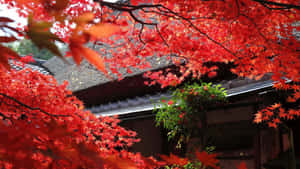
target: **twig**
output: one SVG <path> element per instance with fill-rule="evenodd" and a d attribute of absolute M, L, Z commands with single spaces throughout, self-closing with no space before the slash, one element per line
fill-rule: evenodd
<path fill-rule="evenodd" d="M 103 6 L 106 6 L 116 10 L 125 11 L 123 12 L 128 12 L 135 21 L 140 23 L 142 24 L 153 25 L 157 25 L 157 23 L 146 23 L 137 18 L 133 13 L 134 10 L 141 10 L 145 8 L 155 8 L 165 13 L 169 13 L 189 23 L 189 25 L 193 28 L 198 32 L 214 43 L 216 44 L 232 55 L 235 56 L 237 55 L 232 51 L 219 42 L 218 42 L 209 36 L 204 32 L 199 29 L 196 25 L 194 25 L 190 19 L 183 16 L 160 4 L 150 4 L 134 5 L 120 4 L 103 1 L 95 0 L 93 1 L 98 2 Z M 163 9 L 165 10 L 160 10 Z"/>
<path fill-rule="evenodd" d="M 130 16 L 137 22 L 140 23 L 144 25 L 157 25 L 157 23 L 155 23 L 145 22 L 139 19 L 134 15 L 132 11 L 129 11 Z"/>
<path fill-rule="evenodd" d="M 27 108 L 31 110 L 37 110 L 47 115 L 57 117 L 67 117 L 70 115 L 64 115 L 52 114 L 45 111 L 37 107 L 32 107 L 26 104 L 25 104 L 18 100 L 13 97 L 7 95 L 3 93 L 0 93 L 0 95 L 8 99 L 13 101 L 23 107 Z"/>
<path fill-rule="evenodd" d="M 139 32 L 139 36 L 138 34 L 139 38 L 139 40 L 145 45 L 146 44 L 142 39 L 141 35 L 144 28 L 144 24 L 141 24 L 141 28 Z"/>
<path fill-rule="evenodd" d="M 169 46 L 165 39 L 162 35 L 160 31 L 159 30 L 158 26 L 156 24 L 155 26 L 157 31 L 159 35 L 164 42 L 164 43 L 168 48 Z"/>
<path fill-rule="evenodd" d="M 300 10 L 300 6 L 299 5 L 289 4 L 276 2 L 264 0 L 252 0 L 256 2 L 257 2 L 270 9 L 293 9 L 291 8 L 295 9 Z M 278 6 L 281 8 L 274 8 L 268 7 L 265 5 L 269 5 Z"/>
<path fill-rule="evenodd" d="M 229 53 L 234 56 L 236 56 L 236 54 L 232 51 L 226 47 L 222 44 L 218 42 L 199 29 L 197 26 L 192 23 L 192 21 L 177 13 L 166 7 L 162 6 L 162 8 L 173 14 L 177 16 L 183 20 L 189 23 L 189 25 L 193 28 L 198 32 L 204 36 L 208 39 L 222 48 Z"/>

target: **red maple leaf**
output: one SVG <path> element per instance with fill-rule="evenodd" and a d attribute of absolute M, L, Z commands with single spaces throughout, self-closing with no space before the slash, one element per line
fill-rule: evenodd
<path fill-rule="evenodd" d="M 237 164 L 237 169 L 247 169 L 247 166 L 245 162 L 241 162 L 238 166 Z"/>
<path fill-rule="evenodd" d="M 159 156 L 168 164 L 174 165 L 175 164 L 180 166 L 184 166 L 185 165 L 189 162 L 187 158 L 181 158 L 175 155 L 174 156 L 171 152 L 170 156 L 162 155 Z"/>
<path fill-rule="evenodd" d="M 217 166 L 219 162 L 220 161 L 216 158 L 217 156 L 217 154 L 213 153 L 214 154 L 209 154 L 205 151 L 201 151 L 203 152 L 196 152 L 196 156 L 197 158 L 201 163 L 203 165 L 207 167 L 211 167 L 215 169 L 221 169 L 219 168 L 221 167 Z"/>

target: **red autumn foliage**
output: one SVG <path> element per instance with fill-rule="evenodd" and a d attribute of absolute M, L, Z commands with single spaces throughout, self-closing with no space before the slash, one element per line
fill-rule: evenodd
<path fill-rule="evenodd" d="M 247 169 L 247 166 L 245 162 L 241 162 L 238 166 L 237 164 L 237 169 Z"/>
<path fill-rule="evenodd" d="M 5 166 L 12 166 L 12 168 L 102 168 L 107 165 L 113 168 L 137 168 L 146 165 L 142 159 L 138 154 L 133 154 L 125 151 L 119 152 L 119 149 L 125 148 L 138 141 L 135 132 L 126 130 L 118 125 L 119 120 L 109 117 L 98 117 L 83 109 L 83 104 L 65 88 L 67 84 L 59 85 L 52 76 L 39 74 L 28 69 L 20 71 L 0 71 L 0 80 L 1 84 L 0 93 L 0 99 L 1 103 L 0 110 L 0 153 L 1 159 L 0 164 L 1 168 Z"/>
<path fill-rule="evenodd" d="M 169 156 L 163 155 L 160 156 L 167 164 L 172 165 L 176 165 L 183 166 L 185 165 L 190 161 L 186 158 L 181 158 L 175 155 L 171 154 Z"/>
<path fill-rule="evenodd" d="M 271 73 L 276 88 L 293 90 L 294 92 L 287 100 L 294 102 L 300 98 L 300 91 L 298 83 L 300 78 L 299 40 L 296 40 L 295 31 L 299 30 L 299 4 L 293 0 L 245 0 L 211 1 L 141 0 L 136 0 L 129 3 L 117 3 L 100 0 L 91 1 L 83 0 L 1 0 L 0 2 L 6 4 L 11 8 L 16 8 L 21 17 L 30 15 L 27 28 L 23 32 L 6 24 L 13 21 L 3 17 L 0 21 L 8 29 L 27 36 L 40 48 L 46 48 L 63 58 L 52 41 L 63 41 L 69 44 L 70 53 L 78 65 L 84 57 L 105 74 L 109 71 L 120 76 L 119 68 L 124 68 L 130 73 L 132 68 L 145 69 L 151 67 L 147 59 L 154 56 L 165 57 L 173 63 L 178 66 L 181 74 L 173 74 L 170 70 L 154 72 L 148 72 L 144 75 L 154 80 L 148 85 L 160 83 L 162 87 L 178 85 L 188 76 L 199 77 L 205 74 L 214 78 L 217 67 L 207 67 L 204 63 L 213 62 L 233 63 L 235 66 L 231 71 L 239 76 L 258 79 L 267 73 Z M 2 56 L 0 61 L 2 66 L 9 68 L 7 62 L 8 56 L 16 56 L 14 52 L 1 46 Z M 93 42 L 100 52 L 98 53 L 83 46 L 89 41 Z M 293 113 L 298 117 L 299 111 L 299 106 L 292 110 L 284 110 L 288 114 Z M 14 41 L 14 36 L 1 38 L 1 42 Z M 285 78 L 295 82 L 295 85 L 285 84 Z M 55 35 L 48 30 L 54 24 Z M 271 117 L 268 122 L 275 124 Z"/>
<path fill-rule="evenodd" d="M 0 26 L 7 34 L 0 38 L 1 100 L 1 138 L 8 138 L 0 141 L 1 164 L 7 168 L 11 167 L 45 168 L 49 167 L 56 168 L 96 168 L 105 163 L 110 166 L 121 168 L 112 162 L 118 160 L 127 167 L 131 166 L 130 161 L 123 161 L 116 156 L 106 156 L 102 153 L 115 154 L 115 147 L 130 145 L 135 141 L 133 133 L 119 127 L 115 119 L 107 118 L 97 118 L 89 113 L 82 110 L 82 103 L 75 98 L 65 89 L 65 85 L 59 87 L 53 78 L 26 70 L 19 72 L 6 72 L 10 67 L 9 58 L 20 59 L 14 51 L 1 44 L 16 41 L 16 34 L 29 38 L 40 48 L 45 48 L 64 59 L 54 41 L 64 42 L 69 44 L 70 53 L 78 65 L 84 57 L 106 75 L 109 68 L 112 73 L 119 74 L 119 68 L 135 68 L 144 69 L 149 68 L 148 58 L 154 56 L 165 57 L 180 68 L 181 75 L 174 74 L 170 71 L 162 72 L 150 72 L 145 75 L 154 80 L 150 84 L 161 83 L 162 87 L 169 86 L 175 86 L 189 76 L 198 77 L 208 73 L 209 78 L 215 75 L 216 67 L 206 67 L 204 63 L 211 62 L 235 63 L 236 67 L 230 71 L 240 76 L 258 79 L 267 73 L 272 73 L 272 78 L 276 83 L 274 87 L 285 90 L 289 89 L 295 92 L 288 98 L 288 102 L 296 102 L 300 97 L 300 89 L 299 85 L 300 73 L 299 42 L 293 34 L 294 30 L 300 30 L 296 23 L 300 19 L 298 2 L 294 0 L 243 0 L 209 1 L 148 0 L 135 0 L 130 3 L 114 3 L 101 0 L 1 0 L 0 3 L 16 8 L 20 16 L 28 17 L 28 25 L 24 28 L 16 28 L 10 25 L 14 20 L 4 17 L 0 17 Z M 279 106 L 275 105 L 259 111 L 256 117 L 256 122 L 266 121 L 271 127 L 276 127 L 282 119 L 294 119 L 300 115 L 299 108 L 286 110 Z M 99 54 L 83 45 L 91 41 L 100 48 Z M 285 79 L 292 80 L 295 84 L 285 84 Z M 129 159 L 139 159 L 131 154 Z M 49 31 L 53 26 L 55 31 Z M 116 136 L 120 141 L 114 140 Z"/>
<path fill-rule="evenodd" d="M 197 166 L 204 169 L 205 168 L 219 169 L 221 168 L 219 165 L 219 161 L 217 158 L 217 154 L 214 153 L 210 154 L 205 151 L 199 152 L 200 151 L 195 151 L 196 155 L 195 159 L 190 160 L 186 158 L 181 158 L 175 155 L 171 154 L 169 156 L 161 155 L 161 158 L 169 165 L 173 165 L 172 169 L 182 169 L 186 167 L 183 167 L 189 163 L 191 163 L 196 162 L 196 163 L 200 162 L 200 166 Z M 245 162 L 244 161 L 242 162 L 236 166 L 237 168 L 238 169 L 247 169 L 247 166 Z"/>
<path fill-rule="evenodd" d="M 217 157 L 217 154 L 209 154 L 205 151 L 201 151 L 203 152 L 196 152 L 196 156 L 197 158 L 202 164 L 203 165 L 207 167 L 210 167 L 216 169 L 221 169 L 219 168 L 221 167 L 216 165 L 220 162 L 219 161 L 216 157 Z"/>

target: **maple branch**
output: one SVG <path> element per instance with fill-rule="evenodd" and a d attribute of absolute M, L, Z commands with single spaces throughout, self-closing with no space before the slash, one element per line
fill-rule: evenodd
<path fill-rule="evenodd" d="M 11 118 L 7 116 L 0 112 L 0 116 L 2 117 L 1 120 L 5 120 L 8 119 L 12 122 Z"/>
<path fill-rule="evenodd" d="M 141 35 L 144 28 L 144 24 L 141 24 L 141 28 L 139 32 L 139 36 L 138 34 L 139 38 L 139 40 L 145 45 L 146 44 L 142 39 Z"/>
<path fill-rule="evenodd" d="M 265 41 L 268 42 L 270 41 L 265 37 L 265 36 L 259 29 L 257 24 L 255 23 L 253 19 L 244 14 L 241 14 L 241 16 L 242 16 L 249 20 L 255 27 L 260 35 L 261 36 L 262 36 Z"/>
<path fill-rule="evenodd" d="M 269 9 L 281 10 L 284 9 L 293 9 L 291 8 L 295 9 L 300 10 L 300 6 L 299 5 L 289 4 L 276 2 L 264 0 L 252 0 L 261 4 Z M 273 8 L 268 6 L 268 5 L 277 6 L 279 7 L 277 8 Z"/>
<path fill-rule="evenodd" d="M 173 17 L 174 19 L 174 16 L 173 15 L 169 15 L 165 13 L 162 13 L 164 12 L 160 10 L 160 12 L 158 11 L 153 10 L 149 10 L 141 9 L 143 12 L 148 13 L 152 13 L 168 17 Z M 213 19 L 217 20 L 216 18 L 212 16 L 207 16 L 209 17 L 188 17 L 190 18 L 186 17 L 186 18 L 190 20 L 194 20 L 207 19 Z"/>
<path fill-rule="evenodd" d="M 189 23 L 189 25 L 202 35 L 206 37 L 208 39 L 222 48 L 229 53 L 234 56 L 236 56 L 236 54 L 232 51 L 219 42 L 218 42 L 212 38 L 204 32 L 199 29 L 195 24 L 193 24 L 191 20 L 179 14 L 164 6 L 161 6 L 163 9 L 168 10 L 166 11 L 176 16 Z"/>
<path fill-rule="evenodd" d="M 132 11 L 127 12 L 130 14 L 130 15 L 134 20 L 135 21 L 143 25 L 157 25 L 157 23 L 155 23 L 145 22 L 136 17 Z"/>
<path fill-rule="evenodd" d="M 155 23 L 145 22 L 136 17 L 133 12 L 136 10 L 139 10 L 145 8 L 151 8 L 161 6 L 160 4 L 156 5 L 150 5 L 146 4 L 140 5 L 134 6 L 136 5 L 123 4 L 119 3 L 115 3 L 99 0 L 94 0 L 94 2 L 98 2 L 101 6 L 106 6 L 110 8 L 115 10 L 122 11 L 129 13 L 130 15 L 136 22 L 147 25 L 157 25 L 157 23 Z"/>
<path fill-rule="evenodd" d="M 169 47 L 169 46 L 165 39 L 160 32 L 158 26 L 157 25 L 155 26 L 158 33 L 161 38 L 166 46 Z"/>
<path fill-rule="evenodd" d="M 237 15 L 237 19 L 240 15 L 240 6 L 238 0 L 234 0 L 236 1 L 237 10 L 238 12 Z"/>
<path fill-rule="evenodd" d="M 144 8 L 155 8 L 163 6 L 160 4 L 149 4 L 133 5 L 125 4 L 109 2 L 100 0 L 94 0 L 94 2 L 98 2 L 101 6 L 106 6 L 112 9 L 118 10 L 121 11 L 125 11 L 127 12 L 137 10 Z"/>
<path fill-rule="evenodd" d="M 192 22 L 189 18 L 187 18 L 160 4 L 151 4 L 131 5 L 118 3 L 114 3 L 98 0 L 94 0 L 94 2 L 98 2 L 101 6 L 106 6 L 112 9 L 113 9 L 126 12 L 129 13 L 132 18 L 137 22 L 141 23 L 142 24 L 153 25 L 157 25 L 157 23 L 147 23 L 137 18 L 133 13 L 133 11 L 137 10 L 141 10 L 145 8 L 153 8 L 157 9 L 162 12 L 168 14 L 173 14 L 168 17 L 172 17 L 186 21 L 192 28 L 208 39 L 222 48 L 229 53 L 234 56 L 236 56 L 236 54 L 232 51 L 219 42 L 215 40 L 208 35 L 204 32 L 202 31 L 194 24 Z"/>
<path fill-rule="evenodd" d="M 13 101 L 23 107 L 27 108 L 31 110 L 37 110 L 47 115 L 57 117 L 67 117 L 70 115 L 64 115 L 52 114 L 45 111 L 37 107 L 32 107 L 26 104 L 21 102 L 21 101 L 18 100 L 13 97 L 7 95 L 3 93 L 0 93 L 0 95 L 12 101 Z"/>

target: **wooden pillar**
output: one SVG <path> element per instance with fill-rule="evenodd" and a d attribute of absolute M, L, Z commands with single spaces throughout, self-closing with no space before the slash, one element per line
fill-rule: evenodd
<path fill-rule="evenodd" d="M 296 169 L 296 161 L 294 147 L 293 130 L 287 127 L 288 129 L 288 133 L 283 135 L 283 149 L 284 151 L 288 151 L 289 152 L 288 163 L 288 169 Z"/>
<path fill-rule="evenodd" d="M 261 130 L 259 129 L 257 129 L 257 133 L 254 137 L 254 157 L 255 169 L 261 169 L 261 164 L 262 166 L 261 161 Z"/>

